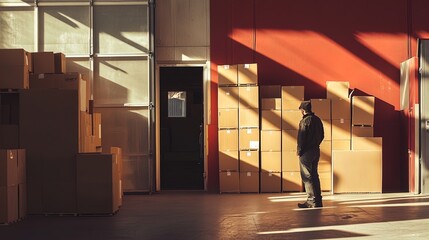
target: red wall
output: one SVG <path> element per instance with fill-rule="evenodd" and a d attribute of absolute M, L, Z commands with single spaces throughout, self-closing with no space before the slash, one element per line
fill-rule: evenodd
<path fill-rule="evenodd" d="M 218 191 L 217 117 L 217 91 L 217 64 L 258 63 L 259 85 L 303 85 L 305 89 L 305 98 L 326 98 L 326 81 L 349 81 L 351 88 L 355 89 L 355 95 L 371 95 L 376 96 L 374 132 L 375 136 L 383 137 L 383 192 L 408 191 L 408 175 L 407 140 L 402 131 L 403 127 L 399 106 L 399 81 L 400 75 L 399 64 L 416 53 L 416 37 L 429 36 L 429 23 L 421 24 L 418 19 L 424 20 L 427 13 L 423 11 L 429 7 L 429 2 L 422 0 L 372 0 L 350 1 L 339 0 L 321 1 L 300 1 L 258 0 L 211 0 L 211 64 L 212 84 L 211 103 L 212 119 L 209 128 L 209 170 L 208 189 Z"/>

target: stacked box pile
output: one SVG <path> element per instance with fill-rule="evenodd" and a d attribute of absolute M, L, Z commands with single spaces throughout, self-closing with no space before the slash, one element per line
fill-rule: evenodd
<path fill-rule="evenodd" d="M 257 64 L 239 64 L 235 65 L 224 65 L 218 66 L 218 72 L 219 76 L 218 81 L 218 114 L 219 154 L 219 166 L 220 192 L 259 192 L 259 94 L 257 68 Z"/>
<path fill-rule="evenodd" d="M 238 73 L 237 65 L 224 65 L 222 66 L 218 66 L 218 72 L 219 76 L 218 81 L 218 128 L 219 150 L 219 168 L 220 192 L 239 192 L 239 162 L 238 129 L 238 108 L 239 100 L 237 83 Z"/>
<path fill-rule="evenodd" d="M 382 138 L 373 136 L 375 105 L 375 98 L 372 96 L 354 96 L 341 101 L 337 96 L 342 96 L 341 99 L 345 98 L 349 91 L 349 82 L 328 82 L 328 96 L 332 96 L 332 137 L 333 193 L 355 193 L 382 192 Z M 338 108 L 343 113 L 334 120 L 334 112 L 339 113 Z M 343 116 L 350 116 L 349 120 L 340 118 Z"/>
<path fill-rule="evenodd" d="M 239 64 L 238 67 L 239 110 L 238 108 L 239 118 L 239 170 L 240 192 L 259 192 L 260 149 L 260 138 L 259 133 L 260 129 L 259 98 L 258 73 L 257 64 Z"/>
<path fill-rule="evenodd" d="M 261 192 L 281 192 L 281 163 L 282 156 L 281 147 L 282 114 L 281 89 L 281 85 L 270 85 L 266 86 L 260 86 L 261 90 L 260 99 L 261 97 L 261 129 L 260 133 L 261 137 L 261 176 L 260 178 Z"/>
<path fill-rule="evenodd" d="M 88 97 L 89 83 L 83 79 L 79 72 L 66 72 L 66 58 L 63 53 L 45 52 L 37 52 L 29 53 L 23 50 L 0 49 L 0 56 L 13 53 L 18 56 L 9 58 L 22 61 L 29 66 L 18 70 L 24 70 L 25 77 L 8 78 L 8 81 L 1 81 L 0 104 L 1 108 L 0 141 L 0 148 L 21 148 L 26 150 L 27 156 L 27 205 L 29 214 L 77 214 L 77 164 L 76 156 L 80 153 L 101 152 L 101 114 L 94 112 L 89 103 Z M 28 84 L 24 83 L 28 80 Z"/>
<path fill-rule="evenodd" d="M 282 192 L 291 192 L 302 191 L 302 182 L 300 172 L 299 158 L 297 155 L 297 138 L 300 120 L 302 119 L 302 114 L 299 107 L 304 98 L 304 86 L 282 86 L 282 180 Z"/>

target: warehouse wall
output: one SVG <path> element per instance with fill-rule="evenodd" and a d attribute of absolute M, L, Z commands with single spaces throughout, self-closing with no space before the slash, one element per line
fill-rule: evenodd
<path fill-rule="evenodd" d="M 305 99 L 316 98 L 326 98 L 326 81 L 350 81 L 350 88 L 355 89 L 355 95 L 372 95 L 376 97 L 375 111 L 374 136 L 383 137 L 383 192 L 408 191 L 408 173 L 407 140 L 402 128 L 399 104 L 400 63 L 416 54 L 416 37 L 427 37 L 429 33 L 429 23 L 419 22 L 426 17 L 423 9 L 429 8 L 429 2 L 422 0 L 414 0 L 344 1 L 340 0 L 318 1 L 295 1 L 261 0 L 219 0 L 211 2 L 210 8 L 212 92 L 211 111 L 217 112 L 217 65 L 258 62 L 259 85 L 303 85 L 305 89 Z M 218 188 L 217 170 L 217 116 L 213 114 L 209 131 L 209 190 Z"/>

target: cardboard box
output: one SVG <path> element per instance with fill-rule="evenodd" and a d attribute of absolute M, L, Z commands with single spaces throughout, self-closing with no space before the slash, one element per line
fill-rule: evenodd
<path fill-rule="evenodd" d="M 373 126 L 352 126 L 352 137 L 373 137 L 374 135 L 373 130 L 374 132 L 374 130 Z"/>
<path fill-rule="evenodd" d="M 281 87 L 282 89 L 281 85 L 261 85 L 260 87 L 259 85 L 260 91 L 260 96 L 262 99 L 265 98 L 274 98 L 281 99 L 281 91 L 282 93 Z"/>
<path fill-rule="evenodd" d="M 374 112 L 375 98 L 372 96 L 354 96 L 352 99 L 352 124 L 355 125 L 370 125 L 370 126 L 374 125 Z"/>
<path fill-rule="evenodd" d="M 281 186 L 282 180 L 281 173 L 279 172 L 261 172 L 260 175 L 261 175 L 260 180 L 260 191 L 264 193 L 277 193 L 281 192 L 282 188 Z"/>
<path fill-rule="evenodd" d="M 259 128 L 259 109 L 251 108 L 239 108 L 238 112 L 239 116 L 239 128 Z"/>
<path fill-rule="evenodd" d="M 260 166 L 259 155 L 259 151 L 240 151 L 239 160 L 239 168 L 240 172 L 259 172 Z"/>
<path fill-rule="evenodd" d="M 317 116 L 321 119 L 324 120 L 330 120 L 331 118 L 331 99 L 311 99 L 312 110 L 315 114 Z"/>
<path fill-rule="evenodd" d="M 243 86 L 239 87 L 239 108 L 249 108 L 258 109 L 259 107 L 259 87 L 257 86 Z"/>
<path fill-rule="evenodd" d="M 30 80 L 30 87 L 33 89 L 69 89 L 78 91 L 80 111 L 88 111 L 87 86 L 87 82 L 83 79 L 81 74 L 77 72 L 69 72 L 71 73 L 59 74 L 32 74 Z"/>
<path fill-rule="evenodd" d="M 370 151 L 354 150 L 352 151 L 333 151 L 333 189 L 334 193 L 361 193 L 374 192 L 378 193 L 382 192 L 382 151 Z"/>
<path fill-rule="evenodd" d="M 54 72 L 57 73 L 66 73 L 66 58 L 64 54 L 62 53 L 54 53 Z"/>
<path fill-rule="evenodd" d="M 92 116 L 92 131 L 94 138 L 96 147 L 100 147 L 102 144 L 102 133 L 101 135 L 102 129 L 102 125 L 101 120 L 102 122 L 101 113 L 93 113 Z"/>
<path fill-rule="evenodd" d="M 236 108 L 234 109 L 218 109 L 218 127 L 219 129 L 226 128 L 238 128 L 238 118 L 239 120 L 238 109 Z"/>
<path fill-rule="evenodd" d="M 26 54 L 28 69 L 29 73 L 32 73 L 33 71 L 33 62 L 32 58 L 33 60 L 32 53 L 30 52 L 26 52 Z"/>
<path fill-rule="evenodd" d="M 283 171 L 282 174 L 282 191 L 285 192 L 302 192 L 303 190 L 303 185 L 300 173 L 299 171 Z"/>
<path fill-rule="evenodd" d="M 332 140 L 350 140 L 351 138 L 351 124 L 349 119 L 342 119 L 336 120 L 338 119 L 333 119 L 332 122 Z"/>
<path fill-rule="evenodd" d="M 237 65 L 220 65 L 217 67 L 218 73 L 218 84 L 219 86 L 232 85 L 237 85 L 238 81 L 238 70 Z"/>
<path fill-rule="evenodd" d="M 24 49 L 0 49 L 0 89 L 29 89 L 29 61 L 27 53 Z"/>
<path fill-rule="evenodd" d="M 331 142 L 332 146 L 332 150 L 351 150 L 351 140 L 332 140 Z"/>
<path fill-rule="evenodd" d="M 238 130 L 236 129 L 226 129 L 224 130 L 219 130 L 218 133 L 219 147 L 219 151 L 234 151 L 234 150 L 238 151 L 239 147 L 238 145 L 239 139 Z"/>
<path fill-rule="evenodd" d="M 330 99 L 348 99 L 349 91 L 349 82 L 341 81 L 328 81 L 326 82 L 327 86 L 327 98 Z"/>
<path fill-rule="evenodd" d="M 282 168 L 281 166 L 282 160 L 282 156 L 281 152 L 261 152 L 261 171 L 266 172 L 281 172 Z"/>
<path fill-rule="evenodd" d="M 332 142 L 330 141 L 324 140 L 320 145 L 320 157 L 319 161 L 318 170 L 320 172 L 326 171 L 327 172 L 332 170 Z"/>
<path fill-rule="evenodd" d="M 122 206 L 123 198 L 122 182 L 123 168 L 123 159 L 122 148 L 118 147 L 111 147 L 109 153 L 113 154 L 114 159 L 118 166 L 118 171 L 119 185 L 118 194 L 119 202 L 119 206 Z"/>
<path fill-rule="evenodd" d="M 282 86 L 282 101 L 303 101 L 304 99 L 304 86 Z"/>
<path fill-rule="evenodd" d="M 3 187 L 14 186 L 18 184 L 18 159 L 17 150 L 15 149 L 0 149 L 0 187 Z"/>
<path fill-rule="evenodd" d="M 29 74 L 28 65 L 16 66 L 10 66 L 0 65 L 0 89 L 28 89 L 29 87 Z"/>
<path fill-rule="evenodd" d="M 220 193 L 239 193 L 240 191 L 239 178 L 239 172 L 236 172 L 229 171 L 225 172 L 220 172 L 219 175 L 220 185 L 219 183 L 220 189 Z"/>
<path fill-rule="evenodd" d="M 219 169 L 222 171 L 238 171 L 239 169 L 239 153 L 236 149 L 235 151 L 219 151 Z"/>
<path fill-rule="evenodd" d="M 303 101 L 287 100 L 283 100 L 282 103 L 282 110 L 288 110 L 295 111 L 299 110 L 299 107 L 302 102 Z"/>
<path fill-rule="evenodd" d="M 261 129 L 264 130 L 281 130 L 282 118 L 281 116 L 282 114 L 281 110 L 262 110 L 261 113 Z"/>
<path fill-rule="evenodd" d="M 88 154 L 78 154 L 76 160 L 77 168 L 77 212 L 81 214 L 108 214 L 116 212 L 119 207 L 119 177 L 118 164 L 112 154 L 102 153 L 90 153 Z"/>
<path fill-rule="evenodd" d="M 79 126 L 80 130 L 79 135 L 79 151 L 80 153 L 91 152 L 96 152 L 95 138 L 92 134 L 92 127 L 91 114 L 87 113 L 88 112 L 81 111 L 79 115 L 80 115 L 80 119 Z"/>
<path fill-rule="evenodd" d="M 27 67 L 29 63 L 28 60 L 27 51 L 21 48 L 17 48 L 15 49 L 0 49 L 0 65 L 3 66 L 22 66 L 27 65 Z"/>
<path fill-rule="evenodd" d="M 238 64 L 238 84 L 241 85 L 254 85 L 258 84 L 258 68 L 257 63 L 252 63 L 248 64 Z"/>
<path fill-rule="evenodd" d="M 348 99 L 332 99 L 331 102 L 331 116 L 333 120 L 336 119 L 351 119 L 351 109 L 350 100 Z"/>
<path fill-rule="evenodd" d="M 281 110 L 282 108 L 281 104 L 282 104 L 281 98 L 261 98 L 261 109 L 266 110 Z"/>
<path fill-rule="evenodd" d="M 10 223 L 18 220 L 19 218 L 19 214 L 18 209 L 19 211 L 18 192 L 18 185 L 14 185 L 12 186 L 0 186 L 0 223 Z"/>
<path fill-rule="evenodd" d="M 240 192 L 243 193 L 258 193 L 259 191 L 259 172 L 240 172 L 239 174 Z"/>
<path fill-rule="evenodd" d="M 240 129 L 239 132 L 239 149 L 242 150 L 258 150 L 259 148 L 259 129 L 253 128 L 255 129 Z"/>
<path fill-rule="evenodd" d="M 237 87 L 219 87 L 218 90 L 218 107 L 219 109 L 226 108 L 238 108 L 239 104 L 239 88 Z"/>
<path fill-rule="evenodd" d="M 296 153 L 296 149 L 295 151 L 282 151 L 282 172 L 293 172 L 300 171 L 300 162 L 299 157 Z"/>
<path fill-rule="evenodd" d="M 33 52 L 32 54 L 33 68 L 33 73 L 36 74 L 51 73 L 55 73 L 55 62 L 54 53 L 52 52 Z"/>
<path fill-rule="evenodd" d="M 285 130 L 298 130 L 299 128 L 299 124 L 302 119 L 303 116 L 300 110 L 292 110 L 284 111 L 283 109 L 282 114 L 282 129 Z"/>
<path fill-rule="evenodd" d="M 331 120 L 326 120 L 322 119 L 321 118 L 324 129 L 324 140 L 332 140 L 332 125 Z"/>
<path fill-rule="evenodd" d="M 262 130 L 261 133 L 261 151 L 266 152 L 280 152 L 282 147 L 281 138 L 282 134 L 280 130 Z"/>
<path fill-rule="evenodd" d="M 352 137 L 352 150 L 367 150 L 382 151 L 382 138 L 380 137 Z"/>
<path fill-rule="evenodd" d="M 20 92 L 20 127 L 19 131 L 20 135 L 20 148 L 26 149 L 27 171 L 27 183 L 64 182 L 76 182 L 75 157 L 79 150 L 79 117 L 78 96 L 76 91 L 56 89 L 29 89 Z M 30 193 L 32 185 L 27 186 Z M 48 112 L 50 114 L 40 114 Z M 34 127 L 36 122 L 38 127 Z"/>
<path fill-rule="evenodd" d="M 282 151 L 292 151 L 296 152 L 297 150 L 297 137 L 298 131 L 296 130 L 282 130 Z"/>
<path fill-rule="evenodd" d="M 332 189 L 332 172 L 330 171 L 319 171 L 319 175 L 321 190 L 324 191 L 331 191 Z"/>

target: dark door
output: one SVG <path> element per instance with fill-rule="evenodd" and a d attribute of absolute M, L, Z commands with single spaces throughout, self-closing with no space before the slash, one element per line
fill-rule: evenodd
<path fill-rule="evenodd" d="M 204 165 L 202 149 L 203 137 L 203 67 L 160 67 L 160 116 L 161 134 L 160 138 L 161 186 L 161 190 L 172 189 L 204 189 Z"/>

